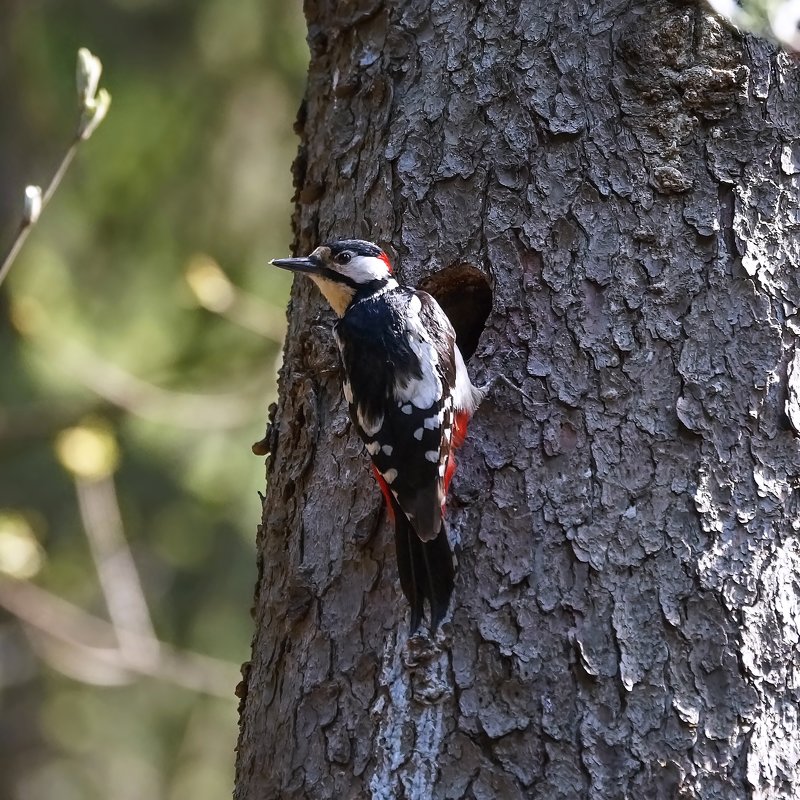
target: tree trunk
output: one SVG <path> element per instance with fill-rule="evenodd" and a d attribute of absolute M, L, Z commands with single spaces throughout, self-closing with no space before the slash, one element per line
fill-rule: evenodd
<path fill-rule="evenodd" d="M 445 267 L 467 263 L 479 268 L 493 291 L 493 307 L 469 370 L 478 377 L 504 371 L 541 405 L 499 387 L 477 412 L 461 455 L 448 512 L 452 539 L 462 543 L 452 617 L 438 643 L 409 648 L 406 607 L 399 590 L 391 532 L 361 444 L 348 423 L 329 311 L 309 281 L 295 284 L 260 538 L 253 655 L 243 686 L 236 798 L 388 798 L 796 798 L 800 792 L 798 526 L 800 391 L 798 247 L 800 148 L 800 80 L 792 59 L 728 28 L 698 3 L 640 0 L 327 2 L 306 0 L 312 60 L 295 172 L 297 252 L 305 253 L 326 237 L 359 236 L 389 246 L 403 282 L 415 285 Z M 469 312 L 476 299 L 456 282 L 449 299 Z"/>

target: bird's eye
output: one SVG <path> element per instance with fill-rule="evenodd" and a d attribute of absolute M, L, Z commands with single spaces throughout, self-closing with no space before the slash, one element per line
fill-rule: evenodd
<path fill-rule="evenodd" d="M 347 264 L 351 260 L 352 256 L 349 252 L 346 251 L 339 254 L 336 258 L 337 263 L 342 264 Z"/>

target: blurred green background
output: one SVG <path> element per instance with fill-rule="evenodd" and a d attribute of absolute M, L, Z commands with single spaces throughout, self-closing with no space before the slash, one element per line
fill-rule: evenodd
<path fill-rule="evenodd" d="M 263 436 L 268 404 L 274 399 L 289 277 L 265 266 L 267 258 L 288 253 L 291 188 L 290 166 L 297 144 L 291 129 L 302 92 L 308 55 L 300 0 L 3 0 L 0 23 L 0 253 L 4 254 L 16 234 L 25 184 L 46 184 L 70 143 L 78 116 L 74 77 L 77 48 L 86 46 L 104 62 L 103 86 L 113 95 L 109 115 L 80 152 L 0 291 L 0 798 L 47 800 L 220 798 L 232 791 L 238 668 L 249 656 L 255 561 L 254 542 L 264 481 L 263 459 L 251 455 L 250 445 Z"/>

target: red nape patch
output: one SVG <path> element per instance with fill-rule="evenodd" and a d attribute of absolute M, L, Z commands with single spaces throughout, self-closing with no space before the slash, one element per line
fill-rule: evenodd
<path fill-rule="evenodd" d="M 386 482 L 373 464 L 372 469 L 385 499 L 388 512 L 392 520 L 394 520 L 394 510 L 392 502 L 392 496 L 389 488 Z"/>
<path fill-rule="evenodd" d="M 381 252 L 381 254 L 377 257 L 382 261 L 383 261 L 387 268 L 390 274 L 393 274 L 393 269 L 389 258 L 385 252 Z"/>

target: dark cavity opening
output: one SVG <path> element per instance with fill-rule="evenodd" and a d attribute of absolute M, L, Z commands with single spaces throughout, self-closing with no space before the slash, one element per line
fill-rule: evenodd
<path fill-rule="evenodd" d="M 457 344 L 465 360 L 469 359 L 476 350 L 487 319 L 491 311 L 493 300 L 492 290 L 486 276 L 476 267 L 467 263 L 456 263 L 426 278 L 420 283 L 419 288 L 429 293 L 435 298 L 450 320 L 456 333 Z"/>

